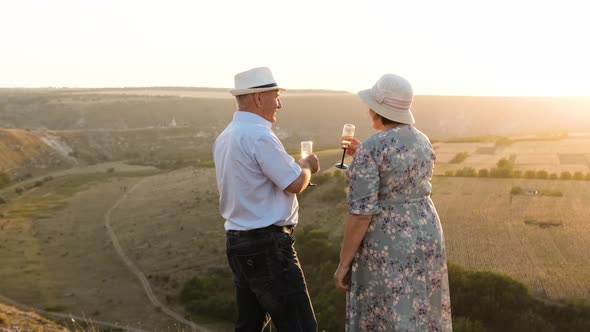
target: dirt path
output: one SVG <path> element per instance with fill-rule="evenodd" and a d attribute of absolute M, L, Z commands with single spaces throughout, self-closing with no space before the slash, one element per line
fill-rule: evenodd
<path fill-rule="evenodd" d="M 134 264 L 125 253 L 111 225 L 111 214 L 127 197 L 131 193 L 148 178 L 144 178 L 132 186 L 133 187 L 115 202 L 115 203 L 107 212 L 104 217 L 105 226 L 107 230 L 108 234 L 117 253 L 126 265 L 137 277 L 141 283 L 150 301 L 155 307 L 179 322 L 190 327 L 193 330 L 207 332 L 211 332 L 210 330 L 185 319 L 177 313 L 172 310 L 161 303 L 154 294 L 149 282 L 145 276 Z"/>

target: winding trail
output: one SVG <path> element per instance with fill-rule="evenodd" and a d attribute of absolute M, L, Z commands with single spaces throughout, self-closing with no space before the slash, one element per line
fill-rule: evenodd
<path fill-rule="evenodd" d="M 192 331 L 213 332 L 206 328 L 186 319 L 161 303 L 153 292 L 148 280 L 145 276 L 134 264 L 125 253 L 111 225 L 111 214 L 126 198 L 132 192 L 148 178 L 144 178 L 136 183 L 121 197 L 114 204 L 106 213 L 104 217 L 104 223 L 110 238 L 117 253 L 130 270 L 134 273 L 141 283 L 150 301 L 155 307 L 174 319 L 179 322 L 191 328 Z"/>

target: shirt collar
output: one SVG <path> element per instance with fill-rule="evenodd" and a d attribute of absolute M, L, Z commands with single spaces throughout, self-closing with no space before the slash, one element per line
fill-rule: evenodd
<path fill-rule="evenodd" d="M 272 128 L 272 123 L 259 115 L 251 112 L 243 111 L 236 111 L 233 116 L 233 120 L 238 122 L 242 122 L 262 125 L 269 128 Z"/>

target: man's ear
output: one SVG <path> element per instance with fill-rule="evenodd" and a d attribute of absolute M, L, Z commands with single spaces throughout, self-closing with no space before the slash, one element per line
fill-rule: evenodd
<path fill-rule="evenodd" d="M 259 108 L 262 104 L 262 97 L 260 93 L 254 93 L 253 96 L 253 100 L 256 107 Z"/>

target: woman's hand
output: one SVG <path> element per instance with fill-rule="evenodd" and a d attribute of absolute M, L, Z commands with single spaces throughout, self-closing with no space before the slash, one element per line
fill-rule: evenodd
<path fill-rule="evenodd" d="M 352 140 L 350 141 L 342 141 L 341 143 L 341 147 L 347 149 L 346 152 L 349 156 L 354 156 L 354 155 L 360 146 L 362 142 L 356 138 L 352 138 Z"/>
<path fill-rule="evenodd" d="M 334 279 L 335 285 L 339 290 L 346 291 L 349 289 L 350 277 L 350 265 L 344 266 L 346 265 L 339 264 L 335 273 L 334 274 Z"/>

